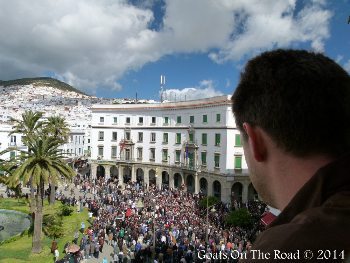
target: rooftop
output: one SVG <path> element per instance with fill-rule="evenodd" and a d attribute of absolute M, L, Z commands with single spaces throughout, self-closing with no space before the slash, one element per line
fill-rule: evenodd
<path fill-rule="evenodd" d="M 92 105 L 91 110 L 94 111 L 102 111 L 125 110 L 155 110 L 178 109 L 182 109 L 198 107 L 209 107 L 221 105 L 231 105 L 231 95 L 225 95 L 219 96 L 209 98 L 194 100 L 187 101 L 171 102 L 156 103 L 146 104 L 98 104 Z"/>

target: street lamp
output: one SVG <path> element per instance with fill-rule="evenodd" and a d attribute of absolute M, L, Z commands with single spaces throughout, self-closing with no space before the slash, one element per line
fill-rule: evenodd
<path fill-rule="evenodd" d="M 154 198 L 153 200 L 153 208 L 154 212 L 153 227 L 153 247 L 155 251 L 156 239 L 156 204 Z"/>
<path fill-rule="evenodd" d="M 213 205 L 209 207 L 208 205 L 208 201 L 209 197 L 207 194 L 207 198 L 206 196 L 207 200 L 206 209 L 206 242 L 208 245 L 208 241 L 209 227 L 209 208 L 211 208 L 212 206 L 211 212 L 215 212 L 216 211 L 214 207 L 216 204 Z"/>

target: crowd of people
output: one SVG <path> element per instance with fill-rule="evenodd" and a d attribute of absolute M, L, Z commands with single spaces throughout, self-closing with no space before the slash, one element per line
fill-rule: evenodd
<path fill-rule="evenodd" d="M 261 230 L 259 219 L 265 208 L 260 202 L 251 202 L 246 205 L 256 219 L 253 227 L 246 229 L 227 225 L 224 220 L 231 208 L 221 202 L 215 204 L 215 211 L 209 211 L 207 223 L 206 218 L 207 208 L 201 208 L 199 202 L 204 195 L 186 192 L 184 188 L 176 189 L 159 189 L 154 185 L 147 187 L 139 183 L 129 183 L 122 187 L 118 186 L 118 179 L 111 179 L 106 182 L 102 179 L 92 183 L 87 180 L 76 181 L 75 185 L 84 194 L 78 198 L 61 194 L 57 197 L 64 203 L 77 206 L 77 211 L 81 211 L 82 207 L 88 207 L 90 226 L 81 225 L 81 231 L 83 235 L 79 244 L 80 250 L 75 255 L 76 262 L 82 259 L 98 258 L 106 245 L 113 246 L 112 260 L 102 259 L 108 262 L 221 262 L 220 259 L 226 259 L 222 262 L 234 262 L 248 251 L 257 231 Z M 75 238 L 75 242 L 79 239 Z"/>

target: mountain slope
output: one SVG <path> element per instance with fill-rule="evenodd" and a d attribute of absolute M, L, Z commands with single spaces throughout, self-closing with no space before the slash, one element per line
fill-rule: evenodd
<path fill-rule="evenodd" d="M 24 85 L 28 85 L 32 84 L 34 88 L 35 87 L 39 86 L 52 87 L 60 89 L 64 91 L 71 91 L 85 95 L 88 95 L 73 87 L 66 83 L 53 78 L 47 77 L 39 77 L 37 78 L 26 78 L 11 80 L 5 81 L 1 81 L 0 79 L 0 86 L 9 87 L 7 86 Z"/>

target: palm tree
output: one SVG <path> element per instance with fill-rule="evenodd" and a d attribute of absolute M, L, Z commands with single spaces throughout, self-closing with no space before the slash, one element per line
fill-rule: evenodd
<path fill-rule="evenodd" d="M 15 160 L 11 160 L 7 161 L 1 159 L 0 162 L 0 184 L 4 184 L 5 185 L 11 190 L 15 192 L 15 195 L 18 199 L 19 200 L 20 195 L 21 197 L 22 192 L 22 188 L 20 184 L 13 186 L 9 184 L 9 177 L 8 177 L 11 173 L 11 171 L 15 170 L 17 167 L 17 163 Z M 0 152 L 0 157 L 5 151 L 7 150 Z"/>
<path fill-rule="evenodd" d="M 23 119 L 19 120 L 12 118 L 11 120 L 14 124 L 12 128 L 12 131 L 8 134 L 11 135 L 15 133 L 23 134 L 22 138 L 23 144 L 27 146 L 28 148 L 28 153 L 31 153 L 32 149 L 28 146 L 29 142 L 33 141 L 37 134 L 41 131 L 43 126 L 43 122 L 38 120 L 42 119 L 43 113 L 39 112 L 34 112 L 30 110 L 26 111 L 22 114 L 22 118 Z M 30 210 L 33 214 L 34 210 L 34 188 L 31 181 L 29 181 L 30 189 Z"/>
<path fill-rule="evenodd" d="M 34 112 L 30 110 L 26 111 L 22 114 L 22 118 L 23 119 L 19 120 L 12 118 L 11 120 L 14 124 L 12 128 L 12 131 L 8 134 L 10 135 L 16 133 L 24 134 L 23 135 L 22 140 L 25 145 L 28 146 L 27 144 L 28 142 L 33 140 L 33 136 L 34 137 L 42 130 L 43 126 L 43 122 L 38 120 L 43 117 L 43 113 L 41 112 Z M 28 149 L 28 152 L 30 152 L 30 149 Z"/>
<path fill-rule="evenodd" d="M 45 122 L 44 132 L 50 136 L 58 140 L 63 144 L 67 142 L 70 129 L 68 128 L 68 124 L 66 123 L 64 118 L 59 116 L 52 116 L 48 118 L 46 124 Z"/>
<path fill-rule="evenodd" d="M 57 116 L 52 116 L 47 119 L 43 132 L 54 139 L 58 141 L 61 145 L 67 142 L 70 130 L 69 131 L 68 125 L 63 117 Z M 50 193 L 49 204 L 52 205 L 55 203 L 55 188 L 56 184 L 52 182 L 50 182 Z"/>
<path fill-rule="evenodd" d="M 35 186 L 37 190 L 37 194 L 35 199 L 34 222 L 34 231 L 32 245 L 32 253 L 40 253 L 42 249 L 41 239 L 43 216 L 43 204 L 44 186 L 50 182 L 56 183 L 61 179 L 61 175 L 66 178 L 71 178 L 75 175 L 74 170 L 65 163 L 62 158 L 63 157 L 57 147 L 61 144 L 56 140 L 44 135 L 39 137 L 32 141 L 28 141 L 28 148 L 32 150 L 26 155 L 28 155 L 24 162 L 21 164 L 14 170 L 9 178 L 10 185 L 15 186 L 21 181 L 25 184 L 31 181 L 33 186 Z"/>

